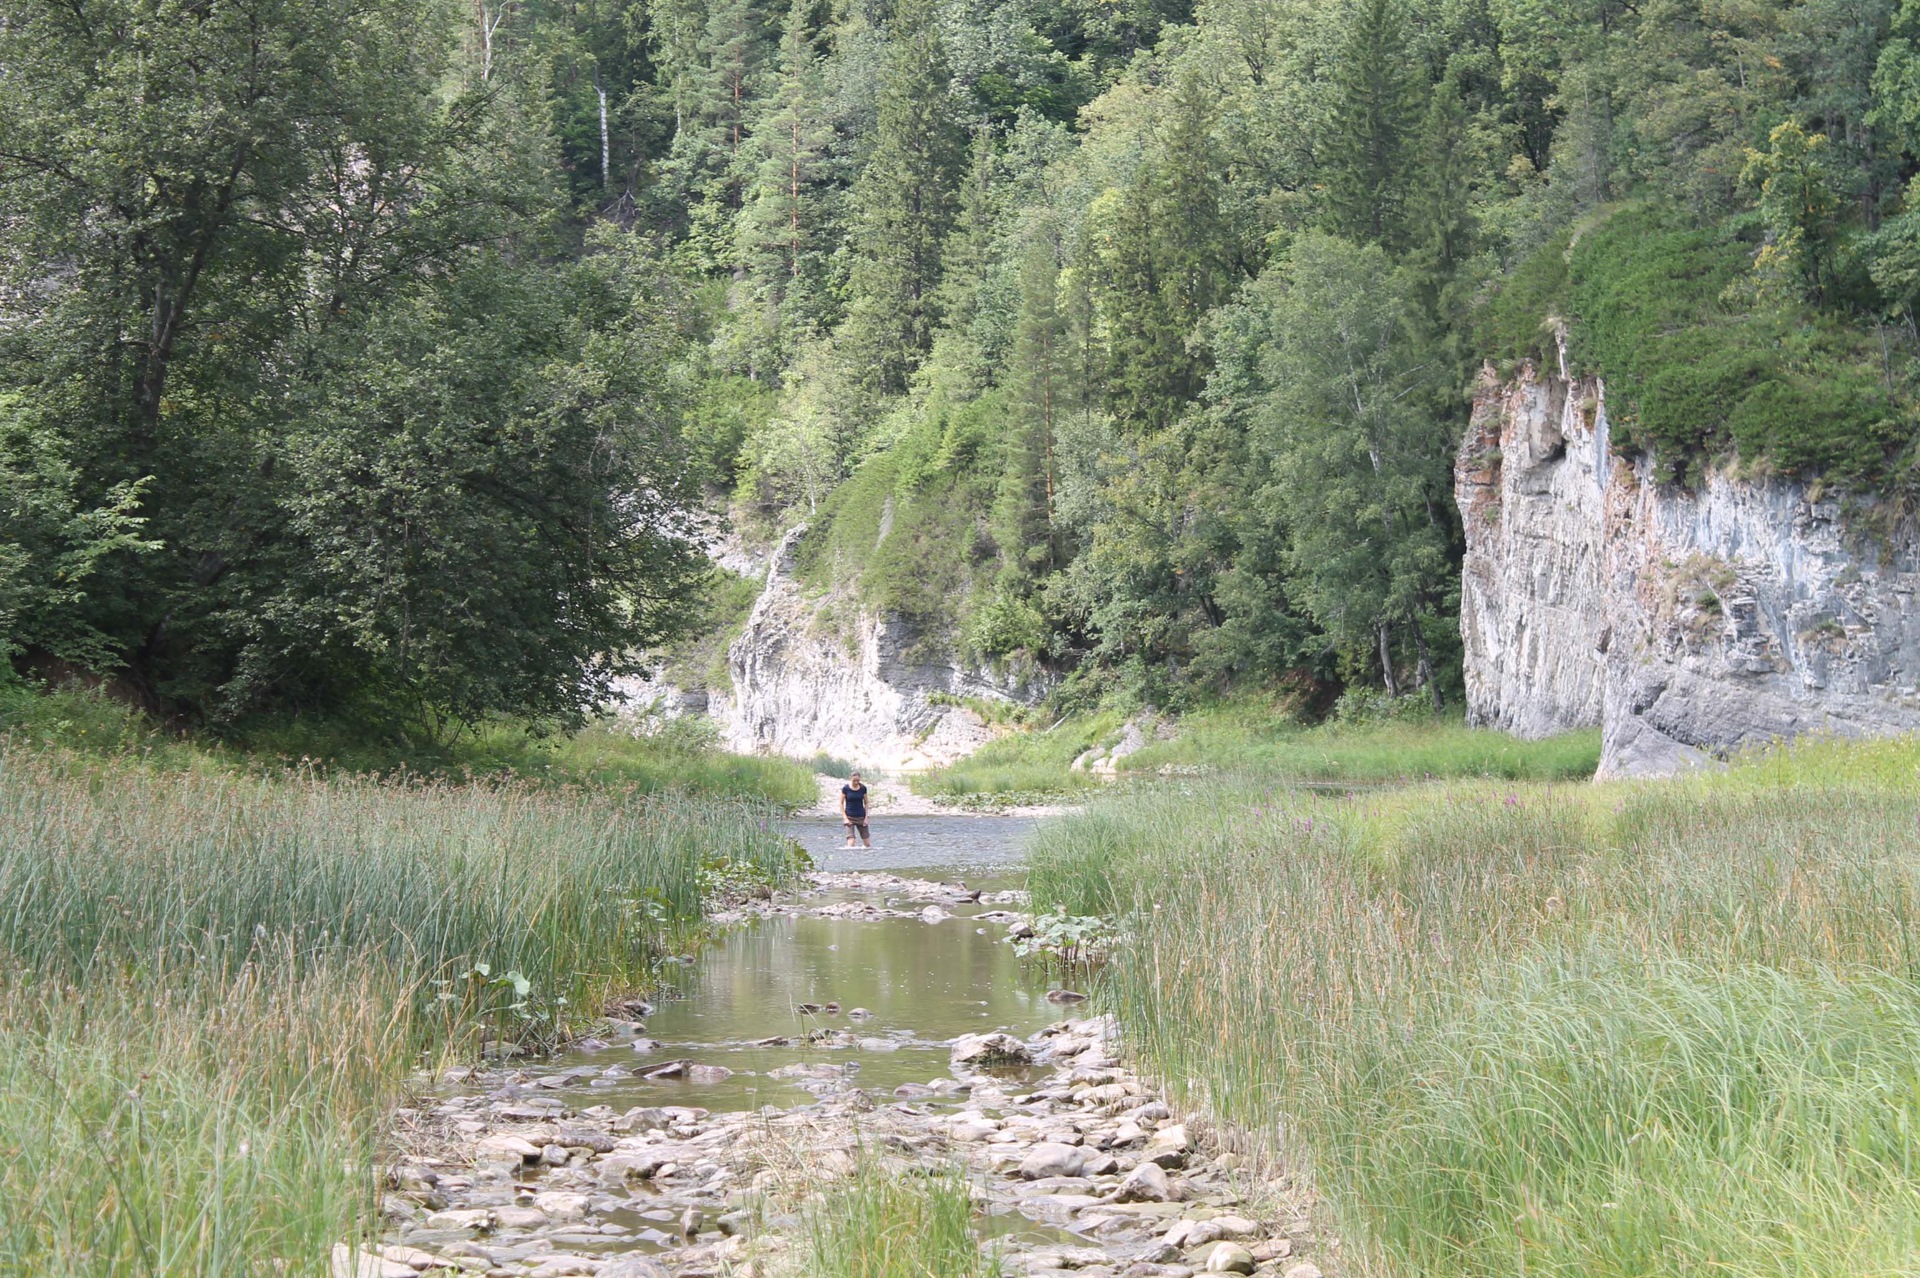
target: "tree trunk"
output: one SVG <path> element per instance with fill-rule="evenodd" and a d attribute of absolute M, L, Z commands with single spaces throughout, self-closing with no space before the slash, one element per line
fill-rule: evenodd
<path fill-rule="evenodd" d="M 1444 701 L 1442 692 L 1434 676 L 1430 650 L 1419 622 L 1416 617 L 1411 624 L 1415 636 L 1418 655 L 1417 678 L 1430 692 L 1436 713 L 1444 710 Z"/>
<path fill-rule="evenodd" d="M 1382 620 L 1377 627 L 1379 654 L 1382 664 L 1383 682 L 1390 697 L 1397 698 L 1399 693 L 1394 671 L 1391 649 L 1390 626 L 1388 622 Z"/>

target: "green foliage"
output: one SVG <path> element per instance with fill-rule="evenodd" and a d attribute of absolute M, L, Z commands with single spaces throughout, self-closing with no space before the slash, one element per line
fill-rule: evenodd
<path fill-rule="evenodd" d="M 1731 300 L 1748 257 L 1748 247 L 1714 233 L 1677 226 L 1660 210 L 1642 207 L 1621 212 L 1583 237 L 1570 256 L 1571 352 L 1581 368 L 1606 375 L 1612 415 L 1626 444 L 1652 451 L 1668 476 L 1697 478 L 1702 463 L 1729 453 L 1797 475 L 1825 474 L 1845 484 L 1870 485 L 1907 438 L 1904 409 L 1887 394 L 1882 348 L 1877 341 L 1826 316 L 1741 308 Z"/>
<path fill-rule="evenodd" d="M 606 721 L 566 735 L 533 733 L 523 724 L 498 719 L 447 743 L 421 745 L 353 721 L 284 716 L 251 718 L 238 723 L 223 737 L 166 733 L 145 716 L 101 692 L 71 685 L 53 690 L 20 686 L 0 688 L 0 737 L 21 745 L 140 763 L 160 770 L 215 775 L 272 775 L 293 766 L 315 775 L 515 780 L 532 785 L 605 787 L 624 793 L 702 795 L 718 799 L 762 800 L 791 809 L 811 803 L 816 793 L 807 767 L 787 759 L 736 755 L 719 750 L 708 733 L 676 727 L 699 720 L 672 721 L 645 735 L 637 735 L 630 725 Z"/>
<path fill-rule="evenodd" d="M 950 73 L 934 0 L 899 0 L 889 28 L 888 58 L 879 89 L 873 144 L 852 197 L 858 211 L 846 338 L 853 359 L 875 391 L 899 393 L 930 347 L 939 317 L 936 300 L 944 241 L 954 217 L 954 196 L 961 155 L 960 132 L 949 95 Z"/>
<path fill-rule="evenodd" d="M 1097 916 L 1077 916 L 1067 913 L 1063 907 L 1036 915 L 1010 932 L 1006 940 L 1022 958 L 1042 956 L 1068 968 L 1083 967 L 1103 959 L 1120 938 L 1110 922 Z"/>
<path fill-rule="evenodd" d="M 104 668 L 115 664 L 110 638 L 81 615 L 89 582 L 109 556 L 146 553 L 160 547 L 139 535 L 145 522 L 137 513 L 143 481 L 113 485 L 93 510 L 81 508 L 75 491 L 81 481 L 68 457 L 68 445 L 57 433 L 33 423 L 22 410 L 18 394 L 0 392 L 0 684 L 9 679 L 13 657 L 31 650 L 85 667 Z"/>
<path fill-rule="evenodd" d="M 1520 780 L 1579 780 L 1593 775 L 1601 748 L 1598 730 L 1580 730 L 1537 741 L 1524 741 L 1493 730 L 1468 728 L 1456 720 L 1433 714 L 1429 704 L 1415 698 L 1389 698 L 1377 688 L 1358 688 L 1344 694 L 1328 722 L 1309 728 L 1292 715 L 1255 703 L 1210 708 L 1184 715 L 1172 740 L 1152 742 L 1120 763 L 1122 773 L 1193 775 L 1205 773 L 1241 773 L 1310 782 L 1373 784 L 1474 777 Z"/>

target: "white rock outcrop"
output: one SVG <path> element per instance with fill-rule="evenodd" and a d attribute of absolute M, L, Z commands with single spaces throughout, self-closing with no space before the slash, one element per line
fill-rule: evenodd
<path fill-rule="evenodd" d="M 972 753 L 994 735 L 978 716 L 951 698 L 1034 703 L 1047 693 L 1043 677 L 1001 673 L 962 660 L 900 617 L 875 612 L 848 596 L 815 595 L 793 574 L 793 557 L 806 525 L 790 529 L 765 563 L 763 587 L 741 635 L 728 647 L 730 689 L 685 689 L 663 682 L 635 681 L 625 692 L 635 715 L 705 714 L 716 722 L 726 748 L 746 753 L 777 753 L 805 759 L 823 752 L 870 768 L 904 770 L 940 766 Z"/>
<path fill-rule="evenodd" d="M 1602 726 L 1601 775 L 1662 775 L 1709 762 L 1741 748 L 1811 732 L 1865 735 L 1920 729 L 1920 539 L 1909 524 L 1871 534 L 1876 508 L 1856 498 L 1843 521 L 1841 500 L 1795 482 L 1711 474 L 1696 492 L 1657 483 L 1650 458 L 1621 457 L 1610 445 L 1603 384 L 1566 376 L 1563 358 L 1556 372 L 1527 367 L 1510 383 L 1484 373 L 1470 430 L 1456 463 L 1456 493 L 1466 532 L 1462 614 L 1469 720 L 1533 738 L 1576 727 Z"/>

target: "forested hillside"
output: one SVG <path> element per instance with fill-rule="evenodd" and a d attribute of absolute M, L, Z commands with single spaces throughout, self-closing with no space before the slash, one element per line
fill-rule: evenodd
<path fill-rule="evenodd" d="M 353 706 L 421 717 L 578 717 L 633 654 L 681 633 L 702 607 L 690 513 L 724 505 L 751 539 L 807 521 L 801 570 L 986 661 L 1038 664 L 1064 677 L 1066 705 L 1122 694 L 1162 703 L 1301 676 L 1441 694 L 1457 680 L 1459 528 L 1449 471 L 1480 363 L 1541 356 L 1566 324 L 1575 361 L 1608 377 L 1617 430 L 1683 484 L 1722 462 L 1910 496 L 1920 232 L 1906 184 L 1920 166 L 1920 1 L 1307 0 L 674 0 L 450 5 L 428 0 L 19 0 L 0 24 L 0 485 L 0 610 L 16 660 L 118 668 L 157 705 L 218 719 L 281 706 Z"/>

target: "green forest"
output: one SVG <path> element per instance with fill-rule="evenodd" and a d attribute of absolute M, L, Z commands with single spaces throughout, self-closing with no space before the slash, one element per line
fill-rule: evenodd
<path fill-rule="evenodd" d="M 430 732 L 499 715 L 565 728 L 589 718 L 616 679 L 724 611 L 702 547 L 718 515 L 762 545 L 803 522 L 802 572 L 977 659 L 1058 675 L 1063 709 L 1130 699 L 1174 707 L 1244 688 L 1365 686 L 1446 701 L 1459 682 L 1458 525 L 1450 469 L 1484 363 L 1507 375 L 1566 335 L 1575 368 L 1606 376 L 1617 441 L 1682 485 L 1723 464 L 1912 501 L 1920 238 L 1920 0 L 791 0 L 14 0 L 0 30 L 0 637 L 18 674 L 110 673 L 152 710 L 213 726 L 291 712 L 406 723 Z"/>

